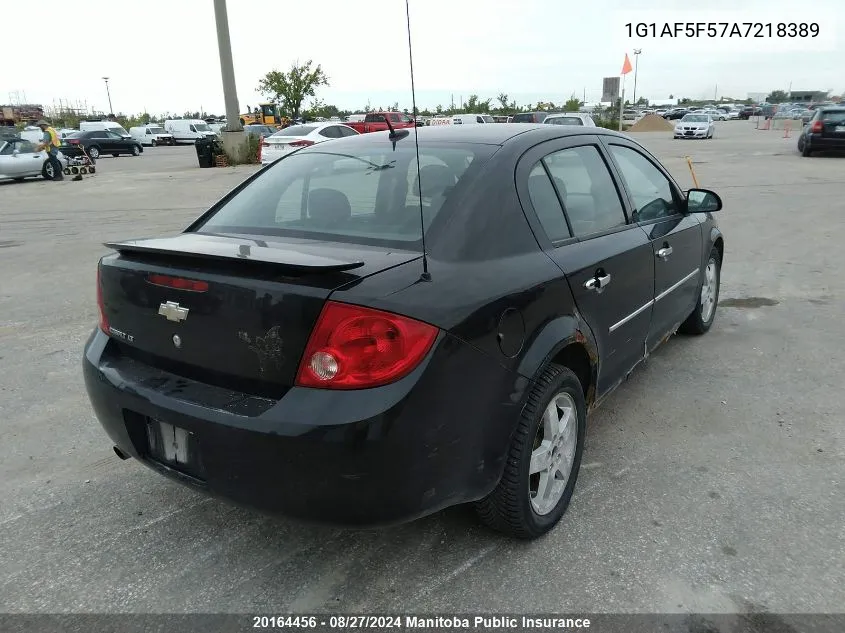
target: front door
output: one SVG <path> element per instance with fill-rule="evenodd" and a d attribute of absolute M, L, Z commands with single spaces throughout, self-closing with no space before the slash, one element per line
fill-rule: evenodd
<path fill-rule="evenodd" d="M 649 352 L 665 338 L 673 333 L 695 307 L 699 290 L 703 257 L 701 226 L 697 216 L 685 213 L 684 196 L 667 173 L 643 150 L 623 140 L 614 138 L 606 141 L 610 153 L 620 173 L 629 197 L 633 217 L 646 233 L 652 246 L 655 277 L 653 315 L 648 337 Z"/>
<path fill-rule="evenodd" d="M 618 188 L 608 167 L 598 137 L 585 134 L 543 143 L 526 154 L 517 173 L 518 181 L 522 172 L 533 208 L 549 244 L 548 253 L 567 277 L 577 308 L 591 329 L 599 349 L 599 370 L 597 392 L 602 395 L 617 384 L 644 357 L 646 338 L 650 323 L 654 281 L 653 255 L 650 243 L 644 232 L 626 217 Z"/>

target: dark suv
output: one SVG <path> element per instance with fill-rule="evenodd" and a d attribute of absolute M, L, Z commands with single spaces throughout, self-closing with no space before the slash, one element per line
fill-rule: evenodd
<path fill-rule="evenodd" d="M 546 117 L 553 113 L 547 112 L 538 112 L 519 113 L 514 115 L 511 121 L 513 123 L 543 123 Z"/>

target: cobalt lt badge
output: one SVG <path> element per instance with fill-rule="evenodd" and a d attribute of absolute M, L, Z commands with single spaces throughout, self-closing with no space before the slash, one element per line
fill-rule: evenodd
<path fill-rule="evenodd" d="M 181 348 L 181 343 L 182 345 L 181 338 L 177 335 L 172 336 L 173 344 L 174 344 L 176 348 Z"/>

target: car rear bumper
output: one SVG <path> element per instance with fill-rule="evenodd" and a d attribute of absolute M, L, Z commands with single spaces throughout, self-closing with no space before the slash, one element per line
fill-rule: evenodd
<path fill-rule="evenodd" d="M 822 136 L 818 134 L 808 133 L 805 138 L 805 143 L 814 151 L 823 151 L 827 150 L 836 151 L 840 151 L 845 150 L 845 135 L 839 138 L 827 136 Z"/>
<path fill-rule="evenodd" d="M 117 355 L 107 336 L 97 329 L 86 343 L 83 361 L 86 388 L 98 419 L 118 450 L 169 477 L 216 496 L 272 514 L 341 525 L 382 525 L 408 521 L 455 504 L 479 499 L 492 490 L 500 476 L 527 382 L 462 342 L 443 333 L 421 366 L 398 382 L 380 388 L 344 392 L 292 387 L 276 400 L 235 392 L 183 378 Z M 200 460 L 191 466 L 180 466 L 152 456 L 146 429 L 149 419 L 160 420 L 192 433 Z"/>

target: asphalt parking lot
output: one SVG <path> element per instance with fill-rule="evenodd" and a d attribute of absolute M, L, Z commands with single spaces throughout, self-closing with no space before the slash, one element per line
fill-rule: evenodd
<path fill-rule="evenodd" d="M 753 122 L 721 122 L 712 141 L 671 140 L 671 133 L 643 133 L 636 137 L 657 154 L 685 187 L 693 185 L 684 155 L 691 155 L 700 185 L 720 192 L 726 206 L 718 217 L 727 240 L 720 307 L 713 330 L 702 338 L 673 337 L 590 418 L 583 466 L 571 507 L 555 531 L 533 544 L 509 541 L 478 526 L 471 512 L 460 507 L 402 527 L 354 532 L 267 518 L 202 496 L 166 480 L 133 461 L 120 462 L 90 409 L 81 375 L 81 346 L 96 323 L 95 276 L 104 241 L 177 231 L 256 168 L 198 169 L 194 147 L 149 148 L 139 157 L 101 158 L 97 174 L 81 181 L 0 183 L 0 405 L 4 432 L 0 452 L 0 612 L 492 612 L 839 612 L 845 604 L 845 443 L 845 364 L 841 350 L 845 348 L 845 247 L 845 157 L 801 157 L 782 131 L 755 131 Z"/>

